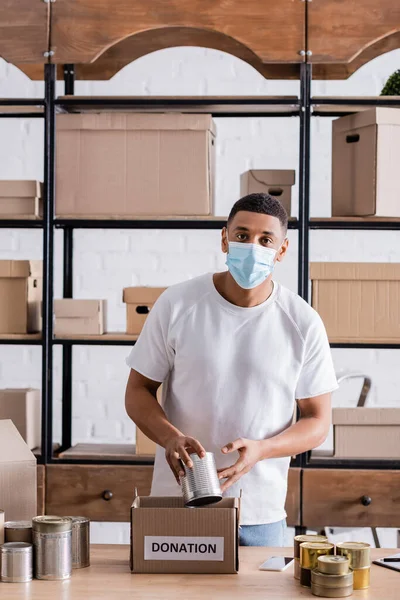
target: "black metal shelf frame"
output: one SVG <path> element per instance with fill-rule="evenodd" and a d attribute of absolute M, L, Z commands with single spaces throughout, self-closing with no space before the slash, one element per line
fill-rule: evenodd
<path fill-rule="evenodd" d="M 310 64 L 301 65 L 300 84 L 300 98 L 296 100 L 285 98 L 235 98 L 211 99 L 212 106 L 207 98 L 195 99 L 109 99 L 93 98 L 81 99 L 67 98 L 55 100 L 56 66 L 51 64 L 45 64 L 45 99 L 12 99 L 0 100 L 0 118 L 44 118 L 45 130 L 44 215 L 42 220 L 0 220 L 0 227 L 27 228 L 43 228 L 43 339 L 0 340 L 0 344 L 23 344 L 42 345 L 42 455 L 39 460 L 46 464 L 107 464 L 111 465 L 152 464 L 151 460 L 120 461 L 111 459 L 102 461 L 55 457 L 53 451 L 52 405 L 53 391 L 53 345 L 61 345 L 63 354 L 62 389 L 62 443 L 58 453 L 72 447 L 72 346 L 77 345 L 133 345 L 134 341 L 124 340 L 53 339 L 53 288 L 54 228 L 62 229 L 64 237 L 63 264 L 63 297 L 73 297 L 73 229 L 92 228 L 123 229 L 220 229 L 225 223 L 225 219 L 147 219 L 127 220 L 55 219 L 54 212 L 55 135 L 55 116 L 57 112 L 73 111 L 78 107 L 129 108 L 152 107 L 154 113 L 173 108 L 193 112 L 194 108 L 210 113 L 217 117 L 298 117 L 300 134 L 299 189 L 299 219 L 290 221 L 289 228 L 299 230 L 298 275 L 298 294 L 308 301 L 309 264 L 309 244 L 310 230 L 400 230 L 400 222 L 387 220 L 373 221 L 338 221 L 310 219 L 310 129 L 313 116 L 343 116 L 344 112 L 313 109 L 315 105 L 347 106 L 352 107 L 363 105 L 368 106 L 400 106 L 399 100 L 318 98 L 311 98 L 312 68 Z M 307 468 L 331 468 L 400 469 L 400 461 L 382 460 L 367 461 L 327 459 L 310 459 L 309 453 L 304 453 L 291 462 L 292 466 Z M 332 343 L 332 348 L 377 348 L 400 349 L 400 344 L 344 344 Z M 74 95 L 74 65 L 64 65 L 65 94 Z M 27 107 L 26 112 L 1 112 L 1 106 Z M 275 111 L 270 108 L 283 105 L 289 108 L 285 111 Z M 43 107 L 43 112 L 29 112 L 29 107 Z"/>

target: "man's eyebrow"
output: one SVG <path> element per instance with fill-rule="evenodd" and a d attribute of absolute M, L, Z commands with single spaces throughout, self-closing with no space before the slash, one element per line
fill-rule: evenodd
<path fill-rule="evenodd" d="M 276 233 L 272 231 L 263 231 L 262 234 L 265 235 L 269 235 L 274 237 L 278 237 Z M 239 230 L 247 232 L 250 230 L 246 227 L 242 226 L 238 226 L 236 227 L 235 227 L 234 231 Z"/>

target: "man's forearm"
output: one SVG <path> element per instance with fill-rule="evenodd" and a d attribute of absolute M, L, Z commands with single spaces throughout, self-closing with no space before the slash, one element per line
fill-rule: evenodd
<path fill-rule="evenodd" d="M 130 417 L 144 434 L 160 446 L 165 447 L 166 443 L 174 436 L 182 435 L 182 433 L 169 422 L 164 411 L 157 401 L 156 397 L 151 391 L 144 387 L 140 387 L 134 388 L 128 385 L 126 392 L 125 404 L 127 413 Z"/>
<path fill-rule="evenodd" d="M 320 445 L 326 439 L 327 433 L 327 429 L 326 424 L 323 420 L 316 417 L 303 417 L 289 428 L 281 433 L 271 438 L 260 441 L 262 460 L 268 458 L 276 458 L 292 456 L 308 451 Z"/>

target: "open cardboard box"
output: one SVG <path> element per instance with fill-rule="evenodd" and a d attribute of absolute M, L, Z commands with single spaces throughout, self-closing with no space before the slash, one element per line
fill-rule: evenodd
<path fill-rule="evenodd" d="M 240 500 L 236 498 L 225 498 L 216 504 L 200 508 L 186 508 L 182 497 L 135 497 L 131 509 L 131 549 L 130 564 L 132 573 L 237 573 L 239 568 L 238 547 L 238 535 Z"/>

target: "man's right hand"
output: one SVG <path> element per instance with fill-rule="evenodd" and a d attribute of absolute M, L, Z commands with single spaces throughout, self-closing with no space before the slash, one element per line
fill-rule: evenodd
<path fill-rule="evenodd" d="M 193 463 L 189 455 L 195 453 L 197 453 L 200 458 L 204 458 L 206 454 L 205 450 L 198 440 L 189 436 L 179 435 L 170 439 L 165 446 L 165 453 L 166 459 L 178 483 L 180 484 L 180 477 L 185 475 L 182 464 L 182 462 L 189 468 L 193 468 Z"/>

